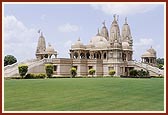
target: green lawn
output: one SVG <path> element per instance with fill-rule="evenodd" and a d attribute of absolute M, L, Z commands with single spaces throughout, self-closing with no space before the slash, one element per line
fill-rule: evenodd
<path fill-rule="evenodd" d="M 26 80 L 5 80 L 4 93 L 4 110 L 7 111 L 164 111 L 164 78 L 152 79 L 147 79 L 111 78 L 57 78 L 55 79 L 38 79 Z"/>

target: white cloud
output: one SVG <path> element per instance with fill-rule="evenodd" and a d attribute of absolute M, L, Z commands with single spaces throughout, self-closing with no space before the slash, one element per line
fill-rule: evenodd
<path fill-rule="evenodd" d="M 5 16 L 4 19 L 4 54 L 6 55 L 11 54 L 15 56 L 18 60 L 21 60 L 33 58 L 35 54 L 35 50 L 37 42 L 37 30 L 35 29 L 26 27 L 25 25 L 14 16 Z"/>
<path fill-rule="evenodd" d="M 142 38 L 140 39 L 139 40 L 139 41 L 134 43 L 135 46 L 149 46 L 153 44 L 153 39 L 149 38 Z"/>
<path fill-rule="evenodd" d="M 62 25 L 58 27 L 58 30 L 61 32 L 75 32 L 79 30 L 79 27 L 76 25 L 71 24 L 67 23 L 67 24 Z"/>
<path fill-rule="evenodd" d="M 91 4 L 91 8 L 92 6 L 95 10 L 99 10 L 109 15 L 117 14 L 120 15 L 127 15 L 131 14 L 144 13 L 149 11 L 152 10 L 158 6 L 156 4 L 150 5 L 152 4 Z"/>

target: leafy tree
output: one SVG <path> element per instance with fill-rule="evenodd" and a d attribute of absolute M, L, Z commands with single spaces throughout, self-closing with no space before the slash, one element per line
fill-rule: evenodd
<path fill-rule="evenodd" d="M 75 77 L 77 73 L 77 71 L 75 67 L 72 67 L 70 70 L 70 72 L 73 78 L 74 77 Z"/>
<path fill-rule="evenodd" d="M 116 73 L 115 70 L 111 70 L 110 69 L 109 74 L 111 77 Z"/>
<path fill-rule="evenodd" d="M 18 67 L 19 73 L 22 78 L 25 76 L 28 70 L 28 66 L 25 64 L 20 64 Z"/>
<path fill-rule="evenodd" d="M 17 62 L 17 59 L 12 55 L 6 55 L 4 58 L 4 66 L 10 65 Z"/>
<path fill-rule="evenodd" d="M 53 71 L 54 66 L 51 64 L 45 64 L 45 68 L 47 76 L 47 77 L 51 78 L 49 77 L 52 77 Z"/>
<path fill-rule="evenodd" d="M 160 69 L 163 69 L 164 64 L 163 66 L 163 64 L 159 64 L 156 66 Z"/>
<path fill-rule="evenodd" d="M 164 58 L 158 58 L 157 60 L 156 58 L 157 66 L 159 69 L 163 69 L 164 63 Z"/>
<path fill-rule="evenodd" d="M 95 73 L 96 72 L 95 69 L 91 68 L 91 70 L 90 68 L 88 72 L 91 76 L 92 74 L 92 78 Z"/>
<path fill-rule="evenodd" d="M 160 58 L 156 59 L 157 64 L 163 64 L 164 66 L 164 58 Z"/>

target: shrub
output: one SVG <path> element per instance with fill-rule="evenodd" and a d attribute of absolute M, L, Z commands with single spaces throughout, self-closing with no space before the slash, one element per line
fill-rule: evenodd
<path fill-rule="evenodd" d="M 30 73 L 26 75 L 25 78 L 26 79 L 34 79 L 45 78 L 46 76 L 46 74 L 44 73 L 40 73 L 36 74 L 32 73 Z"/>
<path fill-rule="evenodd" d="M 164 78 L 164 76 L 152 76 L 152 78 Z"/>
<path fill-rule="evenodd" d="M 96 69 L 91 68 L 91 70 L 90 68 L 88 72 L 90 76 L 91 74 L 92 76 L 92 78 L 96 71 L 94 70 Z"/>
<path fill-rule="evenodd" d="M 28 73 L 25 77 L 25 79 L 34 79 L 35 78 L 35 74 L 31 73 Z"/>
<path fill-rule="evenodd" d="M 77 72 L 76 68 L 72 67 L 70 70 L 70 72 L 73 78 L 74 77 L 75 77 L 77 73 Z"/>
<path fill-rule="evenodd" d="M 109 70 L 109 74 L 111 77 L 116 73 L 115 70 Z"/>
<path fill-rule="evenodd" d="M 35 76 L 38 78 L 46 78 L 48 76 L 44 73 L 40 73 Z"/>
<path fill-rule="evenodd" d="M 22 64 L 18 66 L 19 73 L 22 78 L 25 76 L 28 70 L 28 66 L 26 64 Z"/>
<path fill-rule="evenodd" d="M 145 71 L 142 69 L 140 70 L 138 70 L 138 77 L 149 77 L 149 71 Z"/>
<path fill-rule="evenodd" d="M 150 71 L 144 71 L 143 69 L 139 70 L 132 69 L 132 71 L 131 69 L 129 73 L 131 77 L 143 77 L 141 78 L 146 77 L 150 77 L 149 72 Z"/>
<path fill-rule="evenodd" d="M 52 77 L 53 71 L 53 65 L 51 64 L 45 64 L 45 68 L 47 76 L 47 77 L 51 78 L 49 77 Z"/>
<path fill-rule="evenodd" d="M 138 73 L 138 71 L 134 69 L 133 69 L 129 71 L 129 75 L 132 76 L 136 77 Z"/>

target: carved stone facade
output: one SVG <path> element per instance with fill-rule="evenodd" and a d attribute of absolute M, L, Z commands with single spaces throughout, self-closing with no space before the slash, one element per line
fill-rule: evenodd
<path fill-rule="evenodd" d="M 132 61 L 133 49 L 132 51 L 133 42 L 131 34 L 130 28 L 127 22 L 127 19 L 125 19 L 125 23 L 123 24 L 122 31 L 122 35 L 120 35 L 120 31 L 119 27 L 118 22 L 115 15 L 114 16 L 114 20 L 113 20 L 109 32 L 105 24 L 105 22 L 103 22 L 103 28 L 102 26 L 100 33 L 98 28 L 98 34 L 97 32 L 96 36 L 92 37 L 89 43 L 90 44 L 85 45 L 81 42 L 80 37 L 77 41 L 77 42 L 72 45 L 70 51 L 70 58 L 74 60 L 80 60 L 84 59 L 89 60 L 98 60 L 98 59 L 102 60 L 101 66 L 99 67 L 102 67 L 101 74 L 101 75 L 105 75 L 108 76 L 108 72 L 110 69 L 114 69 L 116 72 L 116 76 L 125 75 L 125 66 L 126 66 L 128 61 Z M 95 67 L 96 71 L 99 71 L 96 69 Z"/>
<path fill-rule="evenodd" d="M 132 55 L 133 57 L 133 51 L 132 47 L 133 45 L 133 41 L 131 33 L 131 30 L 127 22 L 127 18 L 125 18 L 125 21 L 122 27 L 121 34 L 120 33 L 120 29 L 118 23 L 118 19 L 116 19 L 116 15 L 114 15 L 114 18 L 111 24 L 111 26 L 109 30 L 107 28 L 104 21 L 100 33 L 98 28 L 98 30 L 97 34 L 91 38 L 89 43 L 85 45 L 82 42 L 80 38 L 71 46 L 70 53 L 70 58 L 57 58 L 57 53 L 51 45 L 49 44 L 47 48 L 46 47 L 45 39 L 42 33 L 41 34 L 39 38 L 36 53 L 36 58 L 40 60 L 43 59 L 48 59 L 47 63 L 52 63 L 54 66 L 54 75 L 63 76 L 69 76 L 70 72 L 69 71 L 71 67 L 75 67 L 77 70 L 77 76 L 88 76 L 88 70 L 93 67 L 96 71 L 94 76 L 109 76 L 109 70 L 113 70 L 112 69 L 116 71 L 116 76 L 126 75 L 130 75 L 129 74 L 130 69 L 136 68 L 141 68 L 133 62 Z M 145 63 L 151 64 L 151 65 L 156 63 L 156 51 L 152 48 L 146 51 L 146 53 L 142 55 L 142 62 Z M 40 71 L 43 72 L 45 71 L 44 68 Z M 56 56 L 54 57 L 56 58 L 51 58 L 52 55 Z M 34 69 L 37 68 L 36 66 Z"/>
<path fill-rule="evenodd" d="M 54 57 L 57 58 L 57 53 L 51 45 L 52 44 L 48 43 L 48 47 L 46 49 L 46 44 L 45 39 L 42 32 L 41 33 L 41 34 L 39 38 L 37 47 L 36 52 L 36 58 L 39 59 L 47 58 L 51 58 L 52 55 L 56 56 Z"/>
<path fill-rule="evenodd" d="M 92 68 L 95 69 L 95 75 L 93 76 L 109 76 L 109 70 L 114 70 L 116 71 L 115 76 L 119 76 L 123 75 L 125 76 L 129 75 L 129 71 L 132 69 L 142 70 L 140 69 L 148 70 L 151 76 L 164 75 L 164 71 L 159 69 L 160 68 L 155 67 L 156 63 L 156 52 L 152 47 L 145 52 L 141 57 L 142 58 L 142 62 L 137 62 L 132 60 L 133 52 L 133 48 L 132 50 L 133 42 L 132 36 L 131 34 L 131 30 L 127 22 L 127 18 L 125 18 L 125 21 L 122 27 L 121 34 L 120 33 L 120 29 L 118 24 L 118 20 L 114 14 L 114 18 L 111 24 L 111 26 L 109 30 L 107 28 L 104 21 L 100 33 L 98 28 L 98 30 L 97 34 L 90 39 L 89 43 L 85 45 L 82 43 L 80 38 L 72 45 L 69 51 L 70 51 L 70 58 L 57 58 L 57 53 L 51 45 L 49 43 L 47 49 L 45 39 L 42 33 L 41 33 L 39 38 L 38 41 L 36 52 L 35 54 L 37 59 L 29 60 L 30 61 L 21 62 L 27 64 L 29 68 L 28 73 L 45 73 L 45 64 L 50 63 L 54 65 L 54 76 L 62 76 L 66 77 L 71 76 L 70 73 L 70 68 L 75 67 L 77 70 L 77 76 L 89 76 L 88 74 L 88 70 Z M 10 77 L 19 75 L 18 70 L 18 63 L 15 63 L 15 64 L 7 66 L 4 69 L 5 77 Z"/>

